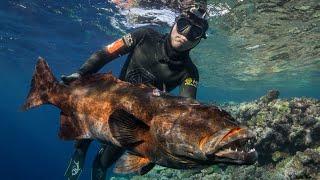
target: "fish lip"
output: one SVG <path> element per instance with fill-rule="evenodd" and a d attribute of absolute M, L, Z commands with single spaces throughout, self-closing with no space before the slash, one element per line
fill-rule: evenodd
<path fill-rule="evenodd" d="M 258 158 L 258 153 L 255 151 L 248 154 L 247 154 L 241 158 L 239 158 L 241 156 L 238 156 L 238 158 L 223 157 L 217 156 L 215 154 L 209 155 L 207 155 L 207 157 L 211 162 L 216 163 L 226 163 L 230 164 L 245 165 L 250 165 L 255 164 Z"/>
<path fill-rule="evenodd" d="M 214 153 L 218 151 L 222 148 L 231 143 L 240 140 L 253 139 L 255 136 L 253 132 L 249 130 L 245 127 L 239 127 L 235 128 L 232 128 L 220 131 L 211 136 L 211 140 L 206 143 L 205 148 L 209 150 L 209 151 L 206 152 L 206 154 L 210 154 Z M 229 133 L 235 129 L 239 129 L 238 133 L 230 136 L 229 135 L 226 139 L 226 135 L 231 134 Z M 243 135 L 238 136 L 239 132 L 243 133 L 241 134 Z"/>
<path fill-rule="evenodd" d="M 222 159 L 229 159 L 229 162 L 233 162 L 233 161 L 237 164 L 252 164 L 257 160 L 258 156 L 258 154 L 257 152 L 254 148 L 247 152 L 243 151 L 233 151 L 223 150 L 218 152 L 214 154 L 214 158 L 215 160 Z"/>
<path fill-rule="evenodd" d="M 207 158 L 216 162 L 226 162 L 236 164 L 252 164 L 257 160 L 258 154 L 254 148 L 252 149 L 248 149 L 247 148 L 246 145 L 250 146 L 254 144 L 248 144 L 249 140 L 253 140 L 252 143 L 254 140 L 254 133 L 246 128 L 247 127 L 237 127 L 239 128 L 231 128 L 233 129 L 224 130 L 218 133 L 219 138 L 214 138 L 214 140 L 218 141 L 215 143 L 214 148 L 211 148 L 211 150 L 205 153 L 205 154 Z M 242 151 L 236 151 L 231 149 L 227 149 L 232 146 L 237 146 L 237 143 L 242 144 L 241 142 L 246 142 L 245 146 L 239 146 L 240 149 L 246 149 L 242 153 Z M 230 133 L 236 129 L 236 133 Z"/>
<path fill-rule="evenodd" d="M 215 148 L 215 150 L 216 152 L 223 148 L 229 144 L 230 144 L 237 141 L 241 140 L 246 141 L 244 140 L 249 140 L 254 139 L 255 136 L 254 133 L 246 128 L 240 127 L 240 129 L 237 134 L 229 135 L 231 136 L 226 137 L 226 135 L 223 136 L 217 144 Z M 231 131 L 234 129 L 229 130 Z M 241 132 L 241 135 L 237 135 L 240 134 Z"/>

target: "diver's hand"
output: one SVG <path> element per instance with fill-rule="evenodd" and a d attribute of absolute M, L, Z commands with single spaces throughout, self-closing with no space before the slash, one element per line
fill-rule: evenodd
<path fill-rule="evenodd" d="M 68 84 L 71 83 L 71 82 L 76 80 L 80 78 L 81 76 L 81 74 L 80 74 L 76 72 L 77 73 L 74 73 L 70 75 L 62 75 L 61 78 L 64 84 Z"/>

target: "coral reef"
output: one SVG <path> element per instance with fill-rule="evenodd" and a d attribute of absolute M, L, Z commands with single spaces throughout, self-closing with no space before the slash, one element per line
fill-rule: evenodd
<path fill-rule="evenodd" d="M 296 151 L 303 151 L 308 148 L 315 148 L 320 145 L 320 102 L 319 100 L 304 98 L 282 99 L 277 99 L 279 92 L 273 90 L 268 92 L 268 94 L 255 101 L 232 106 L 224 105 L 223 107 L 233 115 L 237 119 L 251 128 L 255 129 L 257 138 L 256 149 L 262 153 L 259 158 L 259 163 L 262 164 L 274 162 L 275 159 L 280 160 L 279 158 L 273 158 L 285 153 L 293 156 Z"/>
<path fill-rule="evenodd" d="M 238 104 L 230 103 L 221 104 L 221 107 L 229 112 L 242 123 L 255 130 L 256 138 L 255 146 L 260 155 L 256 164 L 247 166 L 225 165 L 216 165 L 200 170 L 176 170 L 157 166 L 150 172 L 143 176 L 138 176 L 122 177 L 124 179 L 173 179 L 259 179 L 320 179 L 320 101 L 315 99 L 307 98 L 278 99 L 279 91 L 271 90 L 264 96 L 259 99 L 252 102 L 246 102 Z M 120 177 L 113 177 L 119 179 Z"/>

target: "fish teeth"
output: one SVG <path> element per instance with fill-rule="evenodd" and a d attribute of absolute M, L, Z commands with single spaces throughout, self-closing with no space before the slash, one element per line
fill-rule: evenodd
<path fill-rule="evenodd" d="M 255 150 L 255 148 L 254 148 L 249 151 L 250 152 L 254 152 Z"/>

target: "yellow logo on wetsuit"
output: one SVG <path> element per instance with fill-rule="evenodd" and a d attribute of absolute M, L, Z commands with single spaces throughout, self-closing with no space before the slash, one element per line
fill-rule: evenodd
<path fill-rule="evenodd" d="M 197 87 L 198 83 L 197 81 L 191 78 L 187 78 L 186 80 L 185 78 L 184 85 L 185 85 L 194 86 L 192 87 Z"/>

